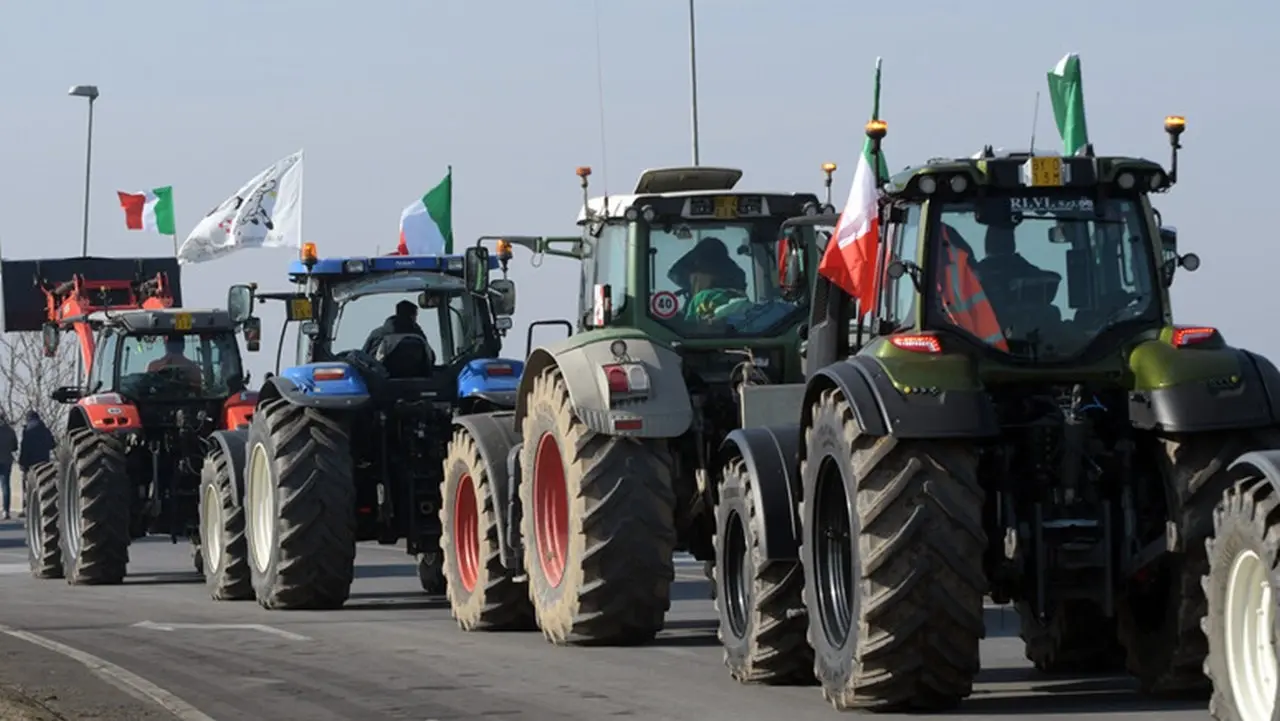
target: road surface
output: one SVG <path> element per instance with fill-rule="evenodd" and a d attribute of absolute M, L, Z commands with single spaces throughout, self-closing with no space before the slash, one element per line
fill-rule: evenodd
<path fill-rule="evenodd" d="M 97 715 L 63 715 L 67 718 L 210 721 L 305 721 L 462 720 L 597 721 L 616 717 L 650 721 L 820 721 L 841 718 L 813 687 L 743 687 L 727 677 L 715 637 L 714 612 L 697 562 L 680 561 L 668 629 L 649 647 L 631 648 L 552 648 L 538 633 L 468 634 L 457 629 L 443 600 L 422 595 L 411 560 L 396 548 L 361 545 L 351 602 L 342 610 L 329 612 L 268 612 L 251 602 L 211 602 L 190 564 L 189 546 L 154 537 L 132 547 L 131 577 L 118 587 L 70 587 L 63 581 L 39 581 L 28 576 L 20 521 L 0 524 L 0 684 L 14 686 L 14 659 L 64 660 L 63 676 L 47 669 L 41 680 L 45 694 L 57 695 L 59 682 Z M 1003 718 L 1177 721 L 1208 719 L 1204 704 L 1159 703 L 1137 697 L 1124 677 L 1046 679 L 1025 664 L 1013 612 L 992 607 L 982 651 L 984 668 L 972 698 L 947 718 L 976 721 Z M 123 714 L 128 703 L 151 708 Z M 108 682 L 91 686 L 82 679 L 96 676 Z M 919 718 L 883 714 L 879 719 Z"/>

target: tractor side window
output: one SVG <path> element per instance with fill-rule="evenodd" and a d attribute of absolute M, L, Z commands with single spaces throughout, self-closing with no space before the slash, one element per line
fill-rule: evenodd
<path fill-rule="evenodd" d="M 611 288 L 611 298 L 612 312 L 615 316 L 622 312 L 627 303 L 628 289 L 628 266 L 627 262 L 629 241 L 628 234 L 628 223 L 607 223 L 594 243 L 595 280 L 587 282 L 589 287 L 584 289 L 586 294 L 586 304 L 584 309 L 589 320 L 594 297 L 594 284 L 608 284 Z"/>
<path fill-rule="evenodd" d="M 883 299 L 880 318 L 895 328 L 914 327 L 916 290 L 909 273 L 896 279 L 885 276 L 884 282 Z M 910 264 L 918 263 L 919 237 L 921 209 L 919 205 L 909 205 L 904 208 L 906 214 L 903 222 L 890 229 L 889 249 L 886 261 L 886 269 L 889 262 L 898 261 Z"/>
<path fill-rule="evenodd" d="M 119 336 L 112 332 L 106 332 L 100 337 L 93 361 L 87 388 L 92 392 L 114 390 L 113 372 L 115 367 L 115 356 L 118 346 Z"/>

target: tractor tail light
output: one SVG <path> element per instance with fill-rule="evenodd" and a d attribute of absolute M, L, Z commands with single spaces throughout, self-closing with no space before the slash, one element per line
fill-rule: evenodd
<path fill-rule="evenodd" d="M 928 354 L 940 354 L 942 350 L 941 344 L 937 336 L 921 334 L 911 334 L 907 335 L 891 335 L 888 340 L 896 347 L 905 350 Z"/>
<path fill-rule="evenodd" d="M 613 364 L 602 366 L 607 386 L 611 395 L 634 395 L 647 394 L 650 389 L 649 377 L 644 367 L 639 364 L 628 363 L 626 364 Z"/>
<path fill-rule="evenodd" d="M 1180 327 L 1174 329 L 1171 339 L 1172 346 L 1180 348 L 1198 344 L 1209 340 L 1215 337 L 1217 333 L 1217 329 L 1212 327 Z"/>

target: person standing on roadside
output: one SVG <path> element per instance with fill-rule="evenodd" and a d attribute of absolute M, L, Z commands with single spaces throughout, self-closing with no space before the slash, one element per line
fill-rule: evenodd
<path fill-rule="evenodd" d="M 6 414 L 0 413 L 0 493 L 3 506 L 3 520 L 10 520 L 11 502 L 11 474 L 14 457 L 19 445 L 17 436 Z"/>
<path fill-rule="evenodd" d="M 26 475 L 31 466 L 48 461 L 53 451 L 55 444 L 52 434 L 34 409 L 28 411 L 18 452 L 18 464 L 23 477 L 24 488 L 26 481 Z M 4 518 L 8 518 L 7 507 L 6 503 L 6 512 Z"/>

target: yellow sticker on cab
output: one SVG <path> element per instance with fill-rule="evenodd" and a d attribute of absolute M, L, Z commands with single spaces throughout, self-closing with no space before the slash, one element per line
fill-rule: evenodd
<path fill-rule="evenodd" d="M 1027 171 L 1027 184 L 1032 187 L 1061 187 L 1063 183 L 1063 158 L 1055 156 L 1033 157 L 1028 160 Z"/>
<path fill-rule="evenodd" d="M 737 196 L 719 196 L 715 198 L 714 217 L 718 219 L 732 219 L 737 217 L 738 201 Z"/>
<path fill-rule="evenodd" d="M 174 325 L 175 329 L 183 331 L 190 330 L 193 326 L 192 316 L 188 313 L 177 313 L 174 319 Z"/>
<path fill-rule="evenodd" d="M 290 320 L 308 320 L 312 319 L 312 304 L 309 298 L 303 297 L 290 300 L 289 317 Z"/>

